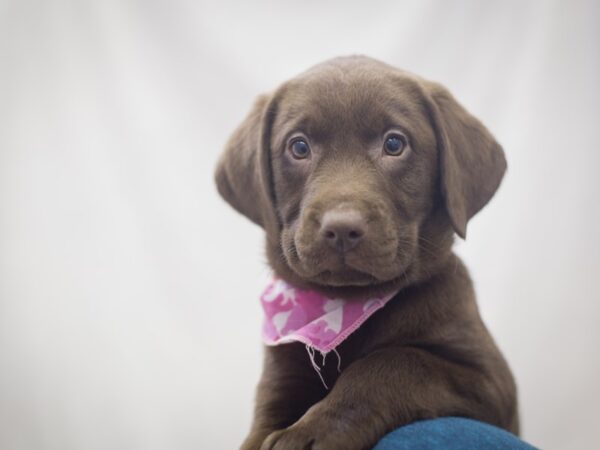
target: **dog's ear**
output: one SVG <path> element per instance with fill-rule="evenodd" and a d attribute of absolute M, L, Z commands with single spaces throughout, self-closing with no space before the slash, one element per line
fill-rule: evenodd
<path fill-rule="evenodd" d="M 464 239 L 466 235 L 467 222 L 487 204 L 499 186 L 507 166 L 503 150 L 483 124 L 464 109 L 443 86 L 435 83 L 424 82 L 438 143 L 442 195 L 444 199 L 446 208 L 454 230 Z"/>
<path fill-rule="evenodd" d="M 277 225 L 274 209 L 274 194 L 272 190 L 270 155 L 270 141 L 271 129 L 275 113 L 274 97 L 270 95 L 262 95 L 255 102 L 248 115 L 230 137 L 216 168 L 215 180 L 219 193 L 232 207 L 255 223 L 267 230 Z"/>

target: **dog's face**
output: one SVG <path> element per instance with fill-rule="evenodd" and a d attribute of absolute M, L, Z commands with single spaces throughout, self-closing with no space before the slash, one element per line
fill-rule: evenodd
<path fill-rule="evenodd" d="M 415 256 L 419 234 L 419 226 L 432 208 L 438 169 L 435 137 L 417 92 L 392 77 L 335 67 L 327 67 L 308 74 L 288 84 L 281 100 L 271 133 L 271 164 L 276 206 L 281 225 L 281 249 L 289 267 L 303 279 L 322 285 L 340 286 L 377 284 L 398 278 L 406 271 Z"/>
<path fill-rule="evenodd" d="M 349 295 L 394 288 L 413 281 L 430 272 L 449 251 L 454 230 L 464 237 L 467 222 L 493 195 L 506 168 L 502 150 L 483 126 L 458 105 L 445 89 L 368 58 L 352 57 L 335 59 L 320 65 L 281 86 L 273 95 L 261 97 L 246 120 L 231 138 L 217 171 L 216 179 L 220 192 L 238 210 L 264 227 L 267 233 L 269 260 L 278 274 L 294 284 Z"/>

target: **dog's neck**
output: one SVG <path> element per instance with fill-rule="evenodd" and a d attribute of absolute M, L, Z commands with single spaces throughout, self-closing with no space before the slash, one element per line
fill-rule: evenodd
<path fill-rule="evenodd" d="M 326 296 L 317 291 L 301 289 L 282 280 L 275 278 L 265 289 L 260 298 L 264 313 L 263 332 L 263 340 L 266 345 L 273 346 L 298 342 L 305 345 L 312 365 L 326 388 L 329 388 L 321 374 L 321 369 L 315 360 L 315 352 L 320 352 L 324 358 L 331 351 L 341 358 L 336 349 L 343 342 L 378 310 L 382 308 L 395 297 L 396 291 L 382 296 L 374 296 L 351 300 L 343 298 Z M 337 364 L 341 364 L 340 358 Z"/>

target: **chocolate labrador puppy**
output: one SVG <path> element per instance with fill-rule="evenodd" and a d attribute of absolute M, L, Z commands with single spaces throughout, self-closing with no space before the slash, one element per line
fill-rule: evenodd
<path fill-rule="evenodd" d="M 451 249 L 454 233 L 465 239 L 467 222 L 490 200 L 500 183 L 507 166 L 502 149 L 485 127 L 459 104 L 444 87 L 364 56 L 332 59 L 313 68 L 258 99 L 246 119 L 233 134 L 217 167 L 216 180 L 219 192 L 235 209 L 265 229 L 268 260 L 277 277 L 294 286 L 349 300 L 398 291 L 394 298 L 340 345 L 341 368 L 333 361 L 324 366 L 322 374 L 331 389 L 326 389 L 308 361 L 303 343 L 292 343 L 266 348 L 264 371 L 258 386 L 254 422 L 242 449 L 369 449 L 387 432 L 412 421 L 443 416 L 461 416 L 476 419 L 518 433 L 516 387 L 510 371 L 479 315 L 471 281 L 465 267 Z"/>

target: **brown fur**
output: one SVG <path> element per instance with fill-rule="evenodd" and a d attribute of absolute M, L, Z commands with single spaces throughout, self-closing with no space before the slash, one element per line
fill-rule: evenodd
<path fill-rule="evenodd" d="M 261 96 L 247 118 L 232 136 L 217 169 L 216 180 L 220 193 L 236 209 L 266 230 L 268 260 L 277 275 L 294 285 L 349 299 L 399 290 L 395 298 L 338 347 L 342 362 L 341 374 L 331 358 L 322 372 L 332 389 L 327 391 L 308 362 L 303 344 L 290 344 L 266 348 L 264 371 L 258 387 L 254 423 L 242 449 L 368 449 L 388 431 L 415 420 L 452 415 L 477 419 L 518 433 L 516 388 L 508 367 L 481 320 L 467 270 L 451 250 L 454 232 L 465 238 L 467 221 L 490 200 L 502 179 L 506 164 L 501 147 L 479 121 L 465 111 L 443 87 L 366 57 L 346 57 L 324 62 L 286 83 L 270 95 Z M 326 244 L 321 231 L 324 212 L 349 208 L 361 217 L 365 233 L 357 248 L 342 254 Z M 399 157 L 382 153 L 386 131 L 397 130 L 407 135 L 409 144 Z M 300 161 L 291 157 L 289 139 L 299 135 L 310 144 L 311 157 Z"/>

